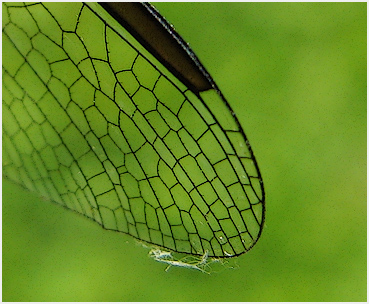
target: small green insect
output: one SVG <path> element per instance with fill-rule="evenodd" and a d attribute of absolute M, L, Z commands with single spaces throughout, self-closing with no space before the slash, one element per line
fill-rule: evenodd
<path fill-rule="evenodd" d="M 209 273 L 205 268 L 207 266 L 208 262 L 208 251 L 206 251 L 199 261 L 194 260 L 190 261 L 184 260 L 177 260 L 172 256 L 171 252 L 161 251 L 163 250 L 157 249 L 152 249 L 149 253 L 150 256 L 156 261 L 168 264 L 166 271 L 168 271 L 171 266 L 181 267 L 186 268 L 198 270 L 204 273 L 210 274 Z"/>
<path fill-rule="evenodd" d="M 3 3 L 3 173 L 5 177 L 53 201 L 92 219 L 106 229 L 126 233 L 154 249 L 149 254 L 159 262 L 203 271 L 210 260 L 237 256 L 250 250 L 260 237 L 264 223 L 265 197 L 261 175 L 250 145 L 234 113 L 211 77 L 190 48 L 153 6 L 139 3 Z M 200 260 L 175 260 L 170 252 L 187 254 Z"/>

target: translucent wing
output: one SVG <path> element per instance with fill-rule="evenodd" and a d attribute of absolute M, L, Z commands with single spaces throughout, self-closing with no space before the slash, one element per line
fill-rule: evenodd
<path fill-rule="evenodd" d="M 227 257 L 241 254 L 249 250 L 259 238 L 264 223 L 264 193 L 260 173 L 248 141 L 229 106 L 204 69 L 201 73 L 209 80 L 209 86 L 198 90 L 166 63 L 165 67 L 133 37 L 129 32 L 97 3 L 42 3 L 26 5 L 22 3 L 3 4 L 3 174 L 8 178 L 41 195 L 97 222 L 105 228 L 126 233 L 144 242 L 177 252 L 214 257 Z M 196 63 L 200 71 L 202 66 Z"/>

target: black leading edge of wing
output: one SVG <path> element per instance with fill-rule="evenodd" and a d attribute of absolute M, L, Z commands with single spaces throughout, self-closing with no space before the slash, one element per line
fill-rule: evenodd
<path fill-rule="evenodd" d="M 100 5 L 115 19 L 123 26 L 151 53 L 172 73 L 192 91 L 196 94 L 213 88 L 218 90 L 213 80 L 192 50 L 184 40 L 157 10 L 153 6 L 148 3 L 130 2 L 101 2 Z"/>

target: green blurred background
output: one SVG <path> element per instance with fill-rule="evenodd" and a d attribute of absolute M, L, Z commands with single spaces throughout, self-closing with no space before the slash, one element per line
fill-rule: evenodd
<path fill-rule="evenodd" d="M 229 269 L 209 275 L 188 269 L 172 268 L 165 273 L 165 266 L 150 259 L 146 250 L 128 236 L 104 230 L 94 223 L 3 180 L 3 301 L 366 301 L 366 274 L 366 3 L 156 3 L 157 7 L 191 46 L 209 71 L 229 101 L 251 142 L 263 175 L 267 201 L 266 225 L 259 243 L 250 252 L 237 259 L 238 269 Z"/>

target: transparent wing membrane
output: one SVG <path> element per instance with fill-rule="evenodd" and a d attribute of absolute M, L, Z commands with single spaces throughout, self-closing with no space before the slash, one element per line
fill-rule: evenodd
<path fill-rule="evenodd" d="M 227 257 L 241 254 L 249 250 L 259 238 L 264 220 L 264 193 L 261 177 L 249 144 L 238 122 L 220 92 L 215 89 L 194 93 L 176 79 L 121 26 L 97 4 L 65 3 L 43 3 L 39 4 L 3 3 L 3 175 L 11 180 L 95 221 L 107 229 L 126 233 L 144 242 L 176 252 L 211 257 Z"/>

